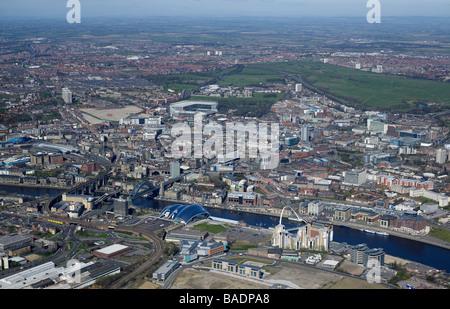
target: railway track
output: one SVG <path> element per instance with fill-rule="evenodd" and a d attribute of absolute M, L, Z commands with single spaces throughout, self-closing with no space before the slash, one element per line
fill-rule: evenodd
<path fill-rule="evenodd" d="M 152 265 L 164 252 L 165 246 L 163 240 L 154 235 L 148 233 L 148 232 L 137 229 L 129 228 L 116 228 L 116 230 L 135 233 L 137 232 L 141 234 L 141 236 L 152 242 L 155 246 L 155 250 L 150 259 L 146 261 L 139 266 L 130 273 L 122 277 L 108 289 L 118 289 L 125 282 L 126 282 L 132 278 L 136 278 Z"/>
<path fill-rule="evenodd" d="M 115 230 L 120 231 L 133 233 L 138 234 L 154 244 L 154 251 L 151 257 L 146 261 L 140 265 L 130 273 L 122 277 L 108 289 L 117 289 L 125 282 L 132 278 L 137 277 L 150 267 L 156 261 L 163 255 L 165 249 L 165 245 L 163 240 L 145 230 L 137 228 L 129 227 L 115 227 Z M 91 228 L 102 230 L 108 230 L 108 225 L 105 224 L 82 222 L 74 220 L 63 220 L 59 221 L 53 217 L 44 216 L 40 216 L 39 219 L 63 225 L 67 225 L 74 224 L 86 227 Z"/>

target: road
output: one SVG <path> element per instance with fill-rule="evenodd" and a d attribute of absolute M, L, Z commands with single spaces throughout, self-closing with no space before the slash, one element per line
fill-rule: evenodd
<path fill-rule="evenodd" d="M 143 275 L 146 270 L 156 261 L 158 260 L 160 256 L 164 253 L 165 248 L 164 241 L 156 236 L 151 234 L 146 231 L 135 228 L 117 228 L 116 230 L 128 232 L 140 233 L 142 237 L 143 237 L 150 241 L 154 244 L 154 250 L 155 250 L 150 259 L 149 259 L 135 269 L 130 273 L 122 277 L 109 288 L 112 289 L 116 289 L 120 288 L 123 283 L 133 278 L 137 278 Z"/>
<path fill-rule="evenodd" d="M 36 266 L 46 262 L 52 261 L 58 263 L 72 257 L 75 253 L 81 241 L 74 235 L 75 225 L 79 225 L 88 228 L 92 228 L 104 231 L 108 231 L 108 224 L 85 222 L 70 219 L 65 221 L 64 230 L 60 238 L 63 244 L 63 246 L 57 250 L 51 258 L 35 263 L 27 264 L 27 268 Z M 117 289 L 125 282 L 133 278 L 137 278 L 143 275 L 148 268 L 163 255 L 165 249 L 165 245 L 163 240 L 145 230 L 133 227 L 116 227 L 115 231 L 123 231 L 138 234 L 154 244 L 154 252 L 150 258 L 130 273 L 121 278 L 110 287 L 110 289 Z M 70 251 L 65 251 L 66 243 L 69 239 L 74 241 Z M 45 216 L 41 216 L 38 220 L 55 220 L 55 217 Z M 15 270 L 11 270 L 11 272 L 3 272 L 2 277 L 9 275 Z M 15 215 L 18 216 L 23 217 L 25 216 Z"/>

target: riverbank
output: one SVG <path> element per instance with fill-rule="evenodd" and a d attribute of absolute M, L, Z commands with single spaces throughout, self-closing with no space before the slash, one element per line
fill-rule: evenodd
<path fill-rule="evenodd" d="M 357 222 L 345 221 L 332 221 L 326 222 L 318 220 L 318 222 L 331 224 L 344 227 L 348 227 L 356 229 L 367 229 L 381 232 L 385 232 L 390 235 L 411 240 L 425 243 L 431 245 L 439 247 L 445 249 L 450 250 L 450 243 L 444 241 L 427 235 L 411 235 L 389 229 L 386 229 L 374 226 L 363 224 Z M 202 205 L 208 207 L 221 209 L 226 210 L 236 211 L 254 214 L 267 215 L 276 218 L 280 218 L 280 214 L 271 213 L 264 211 L 252 211 L 248 209 L 242 209 L 238 207 L 231 207 L 233 208 L 217 205 Z M 154 198 L 155 200 L 172 203 L 181 204 L 191 204 L 185 201 L 180 201 L 165 199 L 158 198 Z M 306 221 L 313 219 L 314 216 L 302 215 Z M 290 216 L 286 215 L 285 214 L 284 218 L 286 219 Z"/>
<path fill-rule="evenodd" d="M 354 222 L 345 221 L 345 222 L 332 221 L 332 224 L 335 225 L 357 229 L 366 229 L 381 232 L 385 232 L 390 235 L 415 241 L 419 241 L 425 243 L 439 247 L 450 250 L 450 243 L 444 241 L 427 235 L 412 235 L 406 234 L 401 232 L 388 229 L 381 228 L 374 226 L 365 225 Z"/>
<path fill-rule="evenodd" d="M 14 183 L 0 183 L 0 188 L 1 186 L 10 187 L 19 187 L 23 188 L 40 189 L 51 189 L 56 190 L 67 191 L 71 189 L 71 188 L 56 186 L 52 186 L 40 184 L 35 184 L 37 185 L 32 184 Z"/>

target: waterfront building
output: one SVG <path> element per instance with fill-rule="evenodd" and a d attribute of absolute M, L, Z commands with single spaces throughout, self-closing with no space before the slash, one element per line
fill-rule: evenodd
<path fill-rule="evenodd" d="M 370 248 L 364 243 L 353 246 L 351 252 L 351 261 L 356 264 L 361 265 L 365 267 L 371 267 L 375 265 L 380 266 L 384 266 L 385 256 L 385 251 L 381 248 Z"/>
<path fill-rule="evenodd" d="M 297 229 L 291 230 L 287 230 L 283 224 L 277 225 L 272 236 L 272 246 L 287 249 L 299 250 L 304 249 L 318 251 L 328 251 L 330 243 L 333 239 L 333 225 L 321 223 L 314 221 L 312 221 Z"/>
<path fill-rule="evenodd" d="M 368 249 L 365 253 L 364 266 L 369 268 L 374 265 L 379 266 L 384 266 L 385 258 L 385 253 L 383 249 L 381 248 L 370 248 L 372 249 Z"/>
<path fill-rule="evenodd" d="M 351 261 L 356 264 L 360 265 L 364 265 L 365 263 L 365 254 L 369 249 L 366 244 L 359 244 L 352 247 L 351 256 Z"/>
<path fill-rule="evenodd" d="M 424 217 L 419 215 L 415 214 L 404 213 L 399 217 L 393 220 L 393 225 L 392 225 L 395 230 L 405 232 L 411 234 L 423 234 L 427 233 L 426 221 Z"/>
<path fill-rule="evenodd" d="M 197 221 L 198 220 L 205 219 L 209 218 L 209 214 L 202 206 L 198 205 L 189 205 L 175 204 L 177 205 L 166 206 L 161 212 L 159 216 L 161 218 L 165 218 L 175 221 L 173 222 L 178 222 L 186 224 Z"/>
<path fill-rule="evenodd" d="M 334 217 L 332 217 L 336 220 L 346 221 L 350 219 L 351 215 L 351 209 L 350 207 L 340 206 L 338 207 L 336 207 L 334 211 Z"/>
<path fill-rule="evenodd" d="M 227 203 L 230 205 L 252 206 L 257 206 L 258 204 L 258 197 L 256 193 L 252 192 L 229 192 L 227 196 Z"/>

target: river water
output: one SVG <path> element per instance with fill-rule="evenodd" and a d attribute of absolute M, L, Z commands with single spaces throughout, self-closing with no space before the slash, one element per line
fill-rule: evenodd
<path fill-rule="evenodd" d="M 450 273 L 450 250 L 421 242 L 390 235 L 386 236 L 369 233 L 355 229 L 334 225 L 334 235 L 333 240 L 340 243 L 345 242 L 350 245 L 355 245 L 365 243 L 370 248 L 383 248 L 386 254 L 412 261 L 418 262 Z M 267 216 L 268 215 L 250 213 L 221 209 L 213 207 L 203 207 L 209 212 L 211 216 L 245 222 L 248 225 L 265 228 L 274 228 L 279 222 L 279 217 Z M 133 201 L 133 205 L 138 207 L 158 209 L 162 210 L 166 206 L 177 203 L 172 202 L 152 200 L 142 198 Z M 299 223 L 291 221 L 292 227 Z M 282 221 L 288 227 L 289 222 Z"/>
<path fill-rule="evenodd" d="M 370 248 L 383 248 L 386 253 L 390 255 L 408 260 L 415 261 L 450 273 L 450 250 L 413 240 L 394 236 L 385 236 L 367 233 L 359 230 L 334 225 L 334 241 L 339 242 L 345 242 L 350 245 L 354 245 L 364 243 Z M 248 225 L 265 228 L 274 228 L 279 222 L 279 218 L 267 215 L 241 212 L 221 209 L 213 207 L 204 207 L 212 216 L 244 222 Z M 56 195 L 60 192 L 56 189 L 28 188 L 9 186 L 0 186 L 0 192 L 5 191 L 8 193 L 16 193 L 34 196 Z M 133 205 L 137 207 L 150 208 L 161 210 L 166 206 L 176 204 L 175 202 L 160 201 L 143 198 L 140 198 L 133 201 Z M 294 226 L 299 223 L 289 221 Z M 283 221 L 283 224 L 288 225 L 287 221 Z"/>

